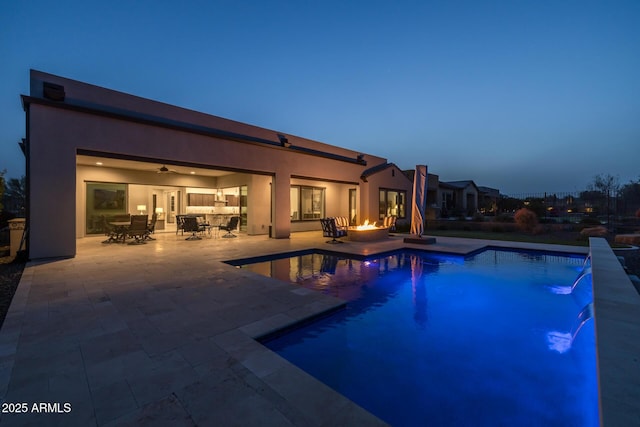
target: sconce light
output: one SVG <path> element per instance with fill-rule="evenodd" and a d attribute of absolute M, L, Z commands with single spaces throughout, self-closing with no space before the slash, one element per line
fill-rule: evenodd
<path fill-rule="evenodd" d="M 147 208 L 146 205 L 137 205 L 137 209 L 140 213 L 141 216 L 145 210 L 146 211 Z"/>
<path fill-rule="evenodd" d="M 358 154 L 356 159 L 358 163 L 364 163 L 364 154 Z"/>
<path fill-rule="evenodd" d="M 287 137 L 281 134 L 278 134 L 278 137 L 282 146 L 286 148 L 287 148 L 291 147 L 291 143 L 288 141 Z"/>

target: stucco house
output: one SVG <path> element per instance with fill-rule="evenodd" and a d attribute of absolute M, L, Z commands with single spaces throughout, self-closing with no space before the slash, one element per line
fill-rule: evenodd
<path fill-rule="evenodd" d="M 462 215 L 471 216 L 478 210 L 478 198 L 479 190 L 475 183 L 471 180 L 440 182 L 438 190 L 441 210 L 442 214 L 455 215 Z"/>
<path fill-rule="evenodd" d="M 346 216 L 354 223 L 377 220 L 389 214 L 397 215 L 399 224 L 409 221 L 412 183 L 395 165 L 380 157 L 319 142 L 277 131 L 238 122 L 33 70 L 30 75 L 30 93 L 21 97 L 26 115 L 26 137 L 23 148 L 26 156 L 28 249 L 30 258 L 73 257 L 76 253 L 76 239 L 99 235 L 105 216 L 126 213 L 160 214 L 157 230 L 174 231 L 176 214 L 193 213 L 204 215 L 215 222 L 234 214 L 241 217 L 240 233 L 263 234 L 276 238 L 288 238 L 292 232 L 320 229 L 319 217 Z"/>
<path fill-rule="evenodd" d="M 497 214 L 497 204 L 500 197 L 500 193 L 498 189 L 493 188 L 484 186 L 478 186 L 479 193 L 478 200 L 478 205 L 481 213 L 486 214 Z"/>

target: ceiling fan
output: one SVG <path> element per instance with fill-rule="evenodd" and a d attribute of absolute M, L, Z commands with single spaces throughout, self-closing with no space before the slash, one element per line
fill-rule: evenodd
<path fill-rule="evenodd" d="M 157 168 L 155 169 L 156 173 L 160 174 L 177 173 L 179 172 L 175 170 L 167 168 L 163 163 L 162 167 Z"/>

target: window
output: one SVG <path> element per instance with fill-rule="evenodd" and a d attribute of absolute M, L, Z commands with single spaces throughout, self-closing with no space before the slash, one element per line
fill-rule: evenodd
<path fill-rule="evenodd" d="M 106 223 L 112 216 L 127 214 L 127 184 L 99 182 L 86 182 L 86 203 L 85 207 L 86 217 L 86 234 L 104 234 Z"/>
<path fill-rule="evenodd" d="M 300 220 L 300 187 L 291 187 L 290 192 L 290 212 L 291 220 L 294 221 Z"/>
<path fill-rule="evenodd" d="M 380 189 L 379 216 L 380 221 L 387 216 L 396 216 L 401 219 L 406 218 L 406 200 L 407 198 L 406 191 L 398 190 Z"/>
<path fill-rule="evenodd" d="M 290 190 L 290 215 L 292 221 L 305 220 L 313 220 L 325 217 L 325 189 L 317 187 L 296 186 L 292 186 Z"/>

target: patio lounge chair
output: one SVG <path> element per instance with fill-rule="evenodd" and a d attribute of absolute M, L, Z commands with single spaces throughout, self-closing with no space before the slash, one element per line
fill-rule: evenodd
<path fill-rule="evenodd" d="M 348 218 L 343 216 L 339 216 L 334 218 L 335 220 L 336 226 L 338 230 L 341 230 L 345 232 L 346 235 L 348 229 L 349 223 Z"/>
<path fill-rule="evenodd" d="M 386 216 L 384 219 L 383 226 L 388 228 L 390 232 L 395 232 L 396 230 L 396 224 L 397 216 L 393 215 L 394 216 Z"/>
<path fill-rule="evenodd" d="M 184 234 L 184 221 L 185 215 L 176 215 L 176 236 L 180 230 L 181 231 L 183 236 Z"/>
<path fill-rule="evenodd" d="M 155 212 L 152 216 L 151 222 L 148 224 L 147 229 L 147 233 L 145 236 L 145 240 L 156 240 L 150 236 L 155 232 L 155 227 L 157 220 L 158 216 Z"/>
<path fill-rule="evenodd" d="M 199 225 L 196 216 L 185 216 L 181 219 L 183 219 L 183 225 L 182 230 L 188 232 L 193 233 L 185 240 L 201 240 L 201 237 L 196 234 L 205 229 Z"/>
<path fill-rule="evenodd" d="M 229 238 L 236 237 L 238 236 L 234 234 L 231 232 L 236 229 L 238 225 L 240 218 L 241 217 L 236 216 L 232 216 L 227 224 L 228 225 L 220 225 L 218 229 L 227 231 L 228 232 L 226 234 L 221 237 L 225 238 Z"/>
<path fill-rule="evenodd" d="M 148 215 L 131 215 L 131 223 L 129 227 L 126 232 L 128 236 L 134 238 L 136 242 L 132 242 L 129 244 L 138 244 L 147 243 L 143 240 L 145 240 L 148 233 Z"/>
<path fill-rule="evenodd" d="M 339 243 L 344 243 L 336 239 L 347 235 L 346 230 L 341 229 L 337 226 L 336 222 L 336 218 L 320 218 L 321 223 L 324 237 L 330 237 L 333 239 L 326 242 L 334 244 Z"/>

